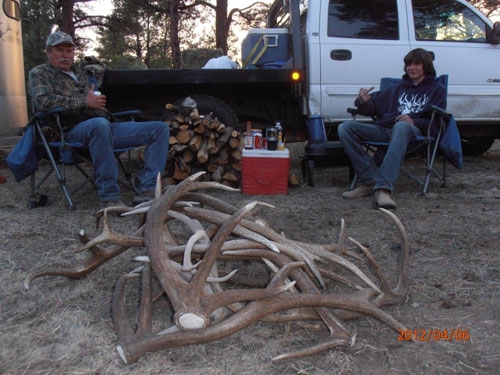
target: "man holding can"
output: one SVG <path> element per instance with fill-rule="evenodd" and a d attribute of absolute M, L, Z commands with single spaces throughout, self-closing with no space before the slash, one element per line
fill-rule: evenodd
<path fill-rule="evenodd" d="M 106 96 L 95 92 L 96 86 L 90 84 L 86 74 L 74 66 L 75 43 L 69 34 L 59 31 L 50 34 L 46 42 L 46 53 L 48 63 L 37 66 L 30 71 L 28 81 L 29 94 L 37 111 L 46 111 L 56 107 L 63 107 L 65 111 L 61 118 L 67 141 L 82 143 L 89 148 L 94 168 L 94 180 L 101 208 L 113 206 L 123 206 L 118 181 L 119 174 L 113 149 L 146 146 L 143 163 L 143 167 L 138 176 L 138 188 L 133 203 L 137 204 L 154 198 L 154 191 L 158 173 L 163 174 L 167 157 L 169 142 L 169 127 L 161 121 L 141 122 L 116 122 L 111 114 L 106 108 Z"/>

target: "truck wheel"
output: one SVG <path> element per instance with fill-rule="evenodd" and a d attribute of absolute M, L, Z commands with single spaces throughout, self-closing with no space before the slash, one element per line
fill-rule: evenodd
<path fill-rule="evenodd" d="M 462 137 L 462 151 L 464 155 L 479 155 L 485 153 L 492 145 L 495 141 L 495 137 Z"/>
<path fill-rule="evenodd" d="M 206 95 L 189 95 L 197 104 L 198 111 L 201 115 L 205 115 L 211 112 L 213 113 L 213 116 L 218 118 L 220 122 L 236 130 L 243 131 L 240 123 L 238 117 L 232 108 L 221 100 L 215 97 Z M 181 106 L 185 98 L 183 98 L 178 100 L 173 103 L 176 106 Z"/>

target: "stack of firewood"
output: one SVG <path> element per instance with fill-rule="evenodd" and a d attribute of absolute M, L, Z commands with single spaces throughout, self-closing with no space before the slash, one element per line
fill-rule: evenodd
<path fill-rule="evenodd" d="M 205 180 L 216 181 L 231 187 L 239 187 L 241 178 L 241 158 L 243 146 L 242 133 L 222 123 L 211 113 L 200 115 L 197 107 L 178 107 L 172 104 L 166 104 L 166 109 L 172 113 L 171 119 L 166 121 L 170 128 L 169 152 L 166 169 L 173 183 L 178 183 L 194 173 L 201 171 L 206 171 Z"/>

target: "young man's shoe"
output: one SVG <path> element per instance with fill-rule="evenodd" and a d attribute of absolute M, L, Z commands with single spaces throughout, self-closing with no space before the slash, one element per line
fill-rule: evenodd
<path fill-rule="evenodd" d="M 373 185 L 360 185 L 360 186 L 352 190 L 342 193 L 342 197 L 345 199 L 354 199 L 366 197 L 371 196 L 373 193 Z"/>
<path fill-rule="evenodd" d="M 112 207 L 117 207 L 122 208 L 129 207 L 119 199 L 116 200 L 108 201 L 100 201 L 100 208 L 101 210 Z"/>
<path fill-rule="evenodd" d="M 396 209 L 396 205 L 395 203 L 391 198 L 391 194 L 389 190 L 383 189 L 377 189 L 374 194 L 374 208 Z"/>
<path fill-rule="evenodd" d="M 155 199 L 155 190 L 150 190 L 148 191 L 140 192 L 135 194 L 133 199 L 133 203 L 134 205 L 138 205 L 142 203 L 148 202 Z"/>

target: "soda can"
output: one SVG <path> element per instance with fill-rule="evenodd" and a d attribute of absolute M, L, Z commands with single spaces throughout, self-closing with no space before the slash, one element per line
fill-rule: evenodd
<path fill-rule="evenodd" d="M 262 137 L 262 131 L 260 130 L 253 130 L 254 144 L 254 149 L 262 149 L 263 138 Z"/>

